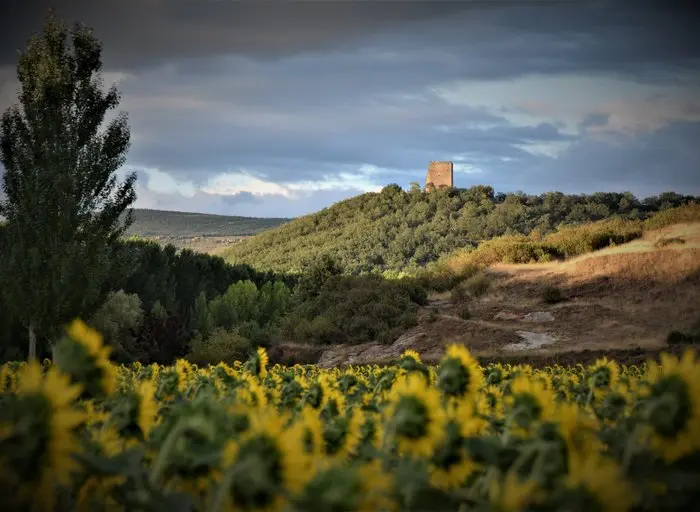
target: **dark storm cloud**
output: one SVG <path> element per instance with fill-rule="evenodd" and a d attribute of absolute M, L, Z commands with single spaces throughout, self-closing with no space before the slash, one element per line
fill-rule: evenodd
<path fill-rule="evenodd" d="M 700 195 L 700 154 L 697 149 L 697 143 L 700 139 L 700 122 L 675 122 L 647 134 L 634 137 L 621 135 L 613 140 L 584 137 L 570 146 L 556 159 L 548 158 L 514 175 L 515 181 L 530 190 L 555 189 L 574 193 L 615 190 L 629 190 L 641 196 L 648 196 L 664 191 L 679 191 L 684 193 Z"/>
<path fill-rule="evenodd" d="M 177 181 L 202 186 L 224 173 L 247 173 L 284 191 L 280 193 L 242 191 L 228 196 L 198 190 L 192 197 L 147 188 L 152 176 L 139 174 L 139 195 L 142 206 L 246 215 L 289 216 L 313 211 L 377 185 L 422 181 L 429 160 L 451 158 L 465 166 L 456 173 L 456 185 L 491 184 L 498 190 L 589 192 L 610 189 L 628 189 L 642 194 L 671 188 L 686 192 L 698 189 L 700 161 L 697 124 L 683 119 L 700 120 L 700 103 L 691 99 L 700 89 L 688 78 L 693 70 L 700 76 L 700 31 L 696 30 L 698 9 L 678 9 L 678 3 L 605 1 L 583 2 L 416 2 L 364 1 L 256 2 L 225 0 L 153 0 L 98 2 L 54 1 L 59 17 L 87 22 L 104 45 L 106 81 L 121 79 L 122 108 L 129 112 L 133 143 L 127 163 L 137 169 L 157 169 Z M 0 109 L 12 100 L 11 68 L 16 62 L 15 48 L 23 47 L 29 34 L 40 29 L 48 3 L 10 0 L 0 6 L 0 19 L 12 21 L 0 29 Z M 544 82 L 533 101 L 531 76 L 602 80 L 617 76 L 626 83 L 608 97 L 575 84 Z M 636 106 L 624 105 L 628 84 L 666 88 Z M 668 101 L 677 85 L 691 100 L 676 98 L 675 111 L 661 116 L 657 101 Z M 564 105 L 579 112 L 558 111 L 555 99 L 567 87 Z M 643 132 L 628 133 L 638 117 L 651 126 Z M 318 190 L 320 181 L 336 180 L 331 190 Z M 460 93 L 454 84 L 483 85 Z M 291 193 L 304 182 L 314 182 L 301 194 Z M 569 144 L 555 156 L 544 150 Z M 499 90 L 498 84 L 516 84 L 508 90 Z"/>
<path fill-rule="evenodd" d="M 166 61 L 234 54 L 269 59 L 341 47 L 393 43 L 394 48 L 415 49 L 453 49 L 464 58 L 451 72 L 474 78 L 497 78 L 531 72 L 551 73 L 578 70 L 643 73 L 651 77 L 700 58 L 700 33 L 697 29 L 698 10 L 680 2 L 630 1 L 621 0 L 584 2 L 548 1 L 537 2 L 429 1 L 378 2 L 362 1 L 261 2 L 224 0 L 130 0 L 107 2 L 57 0 L 51 3 L 62 18 L 82 21 L 94 27 L 99 38 L 104 41 L 106 68 L 130 69 L 153 66 Z M 16 58 L 15 48 L 23 47 L 29 34 L 38 31 L 49 3 L 37 0 L 9 0 L 0 7 L 0 19 L 11 20 L 0 34 L 0 61 L 10 65 Z"/>
<path fill-rule="evenodd" d="M 464 9 L 464 5 L 457 2 L 406 2 L 399 5 L 394 2 L 315 2 L 208 0 L 127 0 L 112 2 L 97 2 L 89 0 L 57 0 L 49 3 L 35 0 L 12 0 L 2 3 L 0 17 L 12 21 L 2 33 L 0 58 L 7 63 L 17 58 L 13 49 L 23 47 L 28 35 L 39 30 L 49 4 L 54 7 L 59 17 L 71 21 L 81 21 L 93 27 L 105 45 L 111 65 L 120 68 L 148 67 L 167 60 L 232 53 L 271 58 L 312 50 L 323 50 L 348 40 L 384 30 L 396 25 L 449 15 Z"/>

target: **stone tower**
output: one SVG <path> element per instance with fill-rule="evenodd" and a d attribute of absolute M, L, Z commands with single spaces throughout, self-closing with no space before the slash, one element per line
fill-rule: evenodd
<path fill-rule="evenodd" d="M 429 166 L 426 178 L 426 190 L 428 190 L 431 184 L 437 189 L 445 187 L 453 187 L 453 162 L 449 161 L 432 161 Z"/>

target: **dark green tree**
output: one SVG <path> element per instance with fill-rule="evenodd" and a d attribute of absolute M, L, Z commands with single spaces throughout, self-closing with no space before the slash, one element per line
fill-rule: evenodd
<path fill-rule="evenodd" d="M 42 34 L 33 37 L 19 57 L 17 73 L 20 84 L 19 105 L 12 106 L 3 114 L 0 126 L 0 160 L 5 168 L 4 183 L 5 198 L 0 203 L 0 212 L 8 221 L 6 232 L 8 246 L 2 266 L 2 291 L 8 295 L 5 301 L 14 317 L 28 329 L 30 359 L 36 357 L 37 339 L 52 340 L 61 325 L 75 317 L 90 315 L 99 305 L 105 294 L 103 284 L 109 275 L 112 263 L 110 247 L 125 231 L 132 219 L 123 213 L 135 199 L 134 185 L 136 176 L 132 173 L 120 184 L 115 173 L 123 165 L 129 145 L 130 135 L 126 115 L 121 113 L 101 130 L 106 113 L 119 105 L 119 94 L 114 86 L 104 93 L 100 76 L 102 46 L 87 26 L 77 24 L 70 30 L 50 12 Z"/>

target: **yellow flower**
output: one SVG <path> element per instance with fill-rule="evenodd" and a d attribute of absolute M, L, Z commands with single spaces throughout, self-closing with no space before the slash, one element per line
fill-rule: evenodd
<path fill-rule="evenodd" d="M 404 351 L 400 358 L 410 358 L 414 360 L 415 362 L 420 364 L 422 362 L 420 356 L 416 351 L 409 349 L 405 351 Z"/>
<path fill-rule="evenodd" d="M 533 480 L 520 480 L 516 474 L 512 472 L 508 472 L 503 481 L 496 479 L 491 480 L 489 485 L 488 492 L 489 500 L 496 509 L 502 512 L 518 512 L 524 510 L 526 506 L 537 502 L 538 495 L 537 490 L 537 483 Z"/>
<path fill-rule="evenodd" d="M 40 364 L 35 361 L 25 366 L 19 373 L 17 388 L 17 398 L 37 402 L 28 403 L 32 408 L 27 410 L 25 414 L 34 414 L 38 420 L 44 415 L 48 424 L 44 425 L 46 440 L 36 439 L 40 432 L 28 432 L 25 423 L 0 425 L 0 443 L 8 442 L 12 439 L 30 435 L 44 446 L 44 451 L 33 454 L 38 459 L 34 462 L 42 467 L 35 482 L 19 482 L 18 496 L 20 500 L 35 500 L 45 510 L 52 510 L 55 498 L 54 489 L 55 482 L 67 485 L 71 482 L 71 473 L 79 467 L 73 455 L 79 451 L 79 444 L 75 434 L 75 429 L 86 421 L 87 414 L 72 407 L 75 401 L 82 391 L 81 386 L 70 384 L 70 378 L 58 372 L 55 367 L 51 367 L 43 378 Z M 14 481 L 18 476 L 11 473 L 10 461 L 0 454 L 2 462 L 1 477 Z"/>
<path fill-rule="evenodd" d="M 310 470 L 296 429 L 284 429 L 287 418 L 272 410 L 258 410 L 250 416 L 250 428 L 240 436 L 240 439 L 231 441 L 226 444 L 223 454 L 224 480 L 230 489 L 227 498 L 228 506 L 237 510 L 280 510 L 284 505 L 284 500 L 275 486 L 279 486 L 293 493 L 299 492 L 310 477 Z M 261 494 L 267 498 L 259 508 L 251 508 L 252 499 L 259 503 Z M 273 487 L 266 486 L 265 482 L 272 483 Z"/>
<path fill-rule="evenodd" d="M 646 405 L 643 413 L 647 421 L 647 428 L 642 429 L 642 439 L 650 445 L 653 451 L 667 462 L 672 462 L 692 453 L 700 447 L 700 367 L 692 352 L 686 351 L 680 360 L 676 357 L 665 354 L 661 354 L 661 364 L 651 361 L 649 365 L 647 380 L 649 386 L 642 392 Z"/>
<path fill-rule="evenodd" d="M 268 372 L 267 368 L 269 360 L 266 350 L 262 347 L 259 347 L 256 352 L 258 360 L 259 370 L 259 374 L 258 374 L 260 378 L 265 378 Z"/>
<path fill-rule="evenodd" d="M 82 346 L 86 351 L 95 366 L 101 370 L 100 386 L 108 396 L 116 391 L 118 376 L 118 369 L 109 359 L 112 349 L 111 347 L 103 345 L 103 339 L 100 333 L 86 325 L 83 321 L 76 319 L 67 327 L 67 332 L 70 338 Z"/>
<path fill-rule="evenodd" d="M 156 388 L 152 381 L 144 381 L 139 384 L 137 391 L 139 398 L 138 425 L 142 432 L 144 439 L 148 439 L 151 432 L 156 423 L 158 411 L 158 405 L 155 398 Z"/>
<path fill-rule="evenodd" d="M 390 391 L 390 401 L 386 411 L 386 416 L 390 422 L 391 426 L 386 428 L 384 434 L 393 438 L 397 443 L 399 452 L 402 454 L 427 457 L 432 453 L 433 449 L 443 436 L 446 419 L 446 414 L 440 402 L 440 393 L 433 387 L 427 387 L 423 378 L 415 374 L 411 374 L 399 381 Z"/>
<path fill-rule="evenodd" d="M 529 377 L 524 374 L 519 374 L 511 383 L 511 393 L 506 398 L 506 402 L 511 409 L 510 413 L 514 423 L 513 427 L 518 427 L 527 431 L 537 422 L 550 421 L 554 418 L 556 397 L 553 391 L 545 386 L 541 380 Z"/>
<path fill-rule="evenodd" d="M 474 396 L 484 385 L 484 379 L 482 370 L 477 361 L 470 353 L 464 345 L 453 344 L 448 347 L 437 371 L 437 385 L 440 390 L 447 395 L 452 396 Z"/>
<path fill-rule="evenodd" d="M 579 454 L 570 454 L 569 461 L 569 471 L 565 481 L 566 486 L 573 489 L 582 488 L 591 496 L 602 509 L 611 512 L 623 512 L 630 509 L 635 502 L 635 491 L 622 475 L 619 467 L 615 462 L 599 455 L 596 451 L 592 450 Z"/>

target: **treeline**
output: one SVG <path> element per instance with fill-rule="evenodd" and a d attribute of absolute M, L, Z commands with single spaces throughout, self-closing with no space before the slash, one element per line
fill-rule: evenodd
<path fill-rule="evenodd" d="M 183 250 L 178 252 L 173 246 L 160 247 L 157 243 L 143 240 L 125 240 L 116 242 L 112 248 L 113 266 L 103 286 L 107 299 L 94 310 L 87 310 L 85 319 L 105 333 L 117 350 L 115 356 L 124 362 L 133 361 L 170 363 L 174 358 L 184 356 L 190 348 L 190 343 L 199 330 L 197 299 L 214 302 L 224 296 L 233 284 L 247 282 L 250 286 L 263 290 L 284 288 L 282 294 L 290 295 L 297 279 L 292 276 L 257 271 L 248 265 L 230 265 L 218 257 Z M 22 359 L 26 357 L 27 329 L 10 316 L 3 314 L 0 318 L 0 356 L 3 360 Z M 50 335 L 40 333 L 40 357 L 50 357 Z M 0 226 L 0 258 L 4 247 L 4 226 Z M 219 306 L 217 320 L 226 316 L 225 308 Z M 7 311 L 6 305 L 0 302 L 0 311 Z M 273 302 L 266 307 L 277 309 L 277 303 Z M 10 301 L 13 297 L 5 295 L 3 300 Z M 236 309 L 236 303 L 229 303 L 232 309 Z M 265 337 L 259 334 L 258 341 Z"/>
<path fill-rule="evenodd" d="M 378 193 L 367 193 L 338 203 L 317 213 L 299 218 L 230 247 L 221 255 L 229 262 L 255 264 L 256 268 L 297 272 L 304 262 L 324 254 L 329 254 L 350 274 L 373 272 L 414 272 L 456 249 L 475 248 L 481 241 L 504 235 L 528 235 L 534 232 L 545 235 L 564 225 L 574 225 L 610 218 L 642 220 L 659 211 L 685 204 L 698 198 L 670 192 L 640 200 L 630 193 L 597 193 L 589 195 L 567 195 L 559 192 L 531 195 L 520 193 L 495 193 L 491 186 L 477 186 L 467 189 L 443 189 L 426 193 L 415 185 L 407 192 L 397 185 L 389 185 Z"/>

